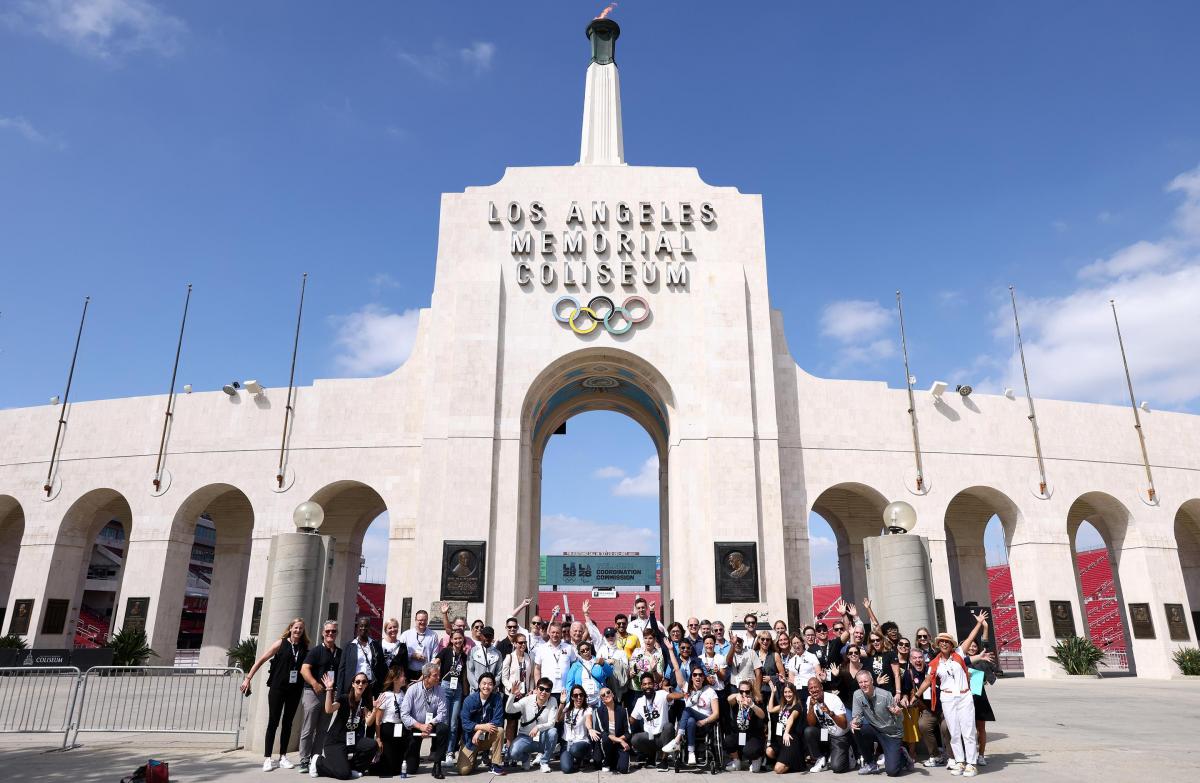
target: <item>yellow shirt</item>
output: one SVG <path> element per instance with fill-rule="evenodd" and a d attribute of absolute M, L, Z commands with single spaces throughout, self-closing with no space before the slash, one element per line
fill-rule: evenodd
<path fill-rule="evenodd" d="M 623 650 L 627 658 L 631 657 L 633 653 L 641 644 L 637 636 L 633 634 L 627 634 L 623 639 L 618 636 L 618 647 Z"/>

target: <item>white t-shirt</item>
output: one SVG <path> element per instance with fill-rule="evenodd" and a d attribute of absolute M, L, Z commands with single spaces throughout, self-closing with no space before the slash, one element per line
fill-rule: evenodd
<path fill-rule="evenodd" d="M 687 706 L 691 707 L 707 716 L 711 716 L 717 703 L 718 697 L 713 688 L 706 686 L 702 691 L 690 693 L 686 698 L 686 702 Z"/>
<path fill-rule="evenodd" d="M 408 656 L 408 670 L 415 672 L 420 670 L 422 666 L 436 659 L 439 637 L 438 632 L 428 628 L 423 633 L 419 633 L 414 627 L 404 631 L 399 640 L 407 646 Z M 413 653 L 418 653 L 424 656 L 424 659 L 415 657 Z"/>
<path fill-rule="evenodd" d="M 591 741 L 587 732 L 586 721 L 586 716 L 591 713 L 591 709 L 586 707 L 577 711 L 572 707 L 568 707 L 564 712 L 563 731 L 563 740 L 567 743 Z"/>
<path fill-rule="evenodd" d="M 643 637 L 643 632 L 649 622 L 648 618 L 644 620 L 635 616 L 630 617 L 627 626 L 627 633 L 635 636 L 640 639 Z"/>
<path fill-rule="evenodd" d="M 786 664 L 786 669 L 794 675 L 793 683 L 800 688 L 805 687 L 809 679 L 817 676 L 817 671 L 820 664 L 818 658 L 814 653 L 806 651 L 805 652 L 791 655 Z"/>
<path fill-rule="evenodd" d="M 539 647 L 534 655 L 535 661 L 540 668 L 540 676 L 549 678 L 553 684 L 553 693 L 560 695 L 563 691 L 563 676 L 569 668 L 575 657 L 575 650 L 568 642 L 560 642 L 557 650 L 552 643 L 547 642 Z"/>
<path fill-rule="evenodd" d="M 637 700 L 630 718 L 643 721 L 643 731 L 653 737 L 659 735 L 662 731 L 667 718 L 668 704 L 667 692 L 658 689 L 652 697 L 642 696 Z"/>
<path fill-rule="evenodd" d="M 385 723 L 400 724 L 399 703 L 404 697 L 403 692 L 399 693 L 392 691 L 387 691 L 381 694 L 382 703 L 380 720 Z"/>
<path fill-rule="evenodd" d="M 724 691 L 725 687 L 723 672 L 725 665 L 725 660 L 724 656 L 715 655 L 711 657 L 703 655 L 699 656 L 702 667 L 703 666 L 706 677 L 715 676 L 716 680 L 713 686 L 718 693 Z"/>
<path fill-rule="evenodd" d="M 848 730 L 848 723 L 846 728 L 840 728 L 832 718 L 821 711 L 815 711 L 818 726 L 823 729 L 827 729 L 830 736 L 843 736 Z M 823 702 L 833 716 L 846 716 L 846 710 L 843 702 L 837 694 L 827 691 L 823 695 Z"/>
<path fill-rule="evenodd" d="M 969 676 L 953 657 L 938 663 L 937 676 L 939 689 L 944 692 L 959 693 L 970 688 Z M 960 646 L 955 652 L 966 661 L 968 657 Z"/>
<path fill-rule="evenodd" d="M 744 682 L 753 682 L 755 669 L 761 667 L 761 663 L 758 654 L 752 651 L 746 650 L 741 653 L 734 652 L 732 670 L 730 677 L 734 689 Z"/>

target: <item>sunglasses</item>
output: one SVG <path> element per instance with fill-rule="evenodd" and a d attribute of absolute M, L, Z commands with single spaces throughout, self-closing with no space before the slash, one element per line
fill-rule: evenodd
<path fill-rule="evenodd" d="M 323 633 L 325 635 L 336 635 L 337 632 L 336 629 L 332 629 L 334 630 L 324 630 Z"/>
<path fill-rule="evenodd" d="M 366 686 L 368 683 L 368 681 L 364 679 L 357 679 L 353 681 L 353 685 L 360 686 Z"/>
<path fill-rule="evenodd" d="M 847 656 L 860 656 L 861 654 L 859 651 L 855 650 L 851 650 L 847 651 Z"/>
<path fill-rule="evenodd" d="M 551 688 L 544 686 L 537 686 L 537 690 L 543 692 L 551 692 Z"/>
<path fill-rule="evenodd" d="M 515 630 L 519 628 L 519 626 L 514 624 L 515 625 L 507 625 L 506 628 L 508 630 Z"/>
<path fill-rule="evenodd" d="M 752 692 L 749 690 L 740 690 L 739 688 L 739 693 L 742 695 L 751 695 Z"/>
<path fill-rule="evenodd" d="M 911 643 L 903 641 L 897 643 L 898 648 L 899 647 L 909 647 Z"/>
<path fill-rule="evenodd" d="M 840 632 L 844 630 L 844 626 L 836 626 L 832 629 L 836 632 Z"/>
<path fill-rule="evenodd" d="M 925 640 L 929 639 L 929 636 L 924 634 L 919 634 L 915 637 L 919 640 Z"/>
<path fill-rule="evenodd" d="M 517 645 L 521 645 L 523 646 L 527 645 L 527 641 L 520 640 L 516 642 Z"/>

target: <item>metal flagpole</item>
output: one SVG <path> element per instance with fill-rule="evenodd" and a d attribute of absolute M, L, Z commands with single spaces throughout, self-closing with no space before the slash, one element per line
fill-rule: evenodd
<path fill-rule="evenodd" d="M 294 378 L 300 332 L 302 314 L 308 273 L 304 272 L 302 278 L 302 284 L 295 333 L 287 399 L 285 410 L 285 418 L 276 480 L 279 488 L 283 489 L 285 478 L 284 467 L 289 428 L 293 413 Z"/>
<path fill-rule="evenodd" d="M 916 482 L 917 491 L 923 493 L 925 489 L 925 478 L 919 440 L 919 436 L 913 388 L 913 379 L 909 367 L 904 320 L 901 297 L 901 292 L 896 290 L 896 299 L 899 317 L 905 372 L 905 379 L 909 403 L 908 411 L 911 421 L 915 461 L 917 473 Z"/>
<path fill-rule="evenodd" d="M 87 296 L 84 303 L 66 386 L 46 480 L 43 489 L 48 498 L 52 492 L 54 470 L 57 458 L 61 435 L 66 423 L 65 419 L 70 392 L 73 380 L 73 375 L 80 346 L 82 333 L 91 296 Z"/>
<path fill-rule="evenodd" d="M 1018 314 L 1014 287 L 1010 285 L 1009 289 L 1013 312 L 1019 351 L 1023 372 L 1024 382 L 1029 409 L 1028 419 L 1031 424 L 1039 473 L 1039 484 L 1040 494 L 1044 497 L 1048 495 L 1048 484 L 1034 405 L 1034 399 L 1031 392 L 1027 367 L 1023 347 L 1023 343 Z"/>
<path fill-rule="evenodd" d="M 1153 504 L 1157 502 L 1156 491 L 1148 456 L 1144 433 L 1140 420 L 1140 416 L 1132 384 L 1131 376 L 1128 364 L 1114 299 L 1110 299 L 1110 304 L 1113 313 L 1127 384 L 1128 391 L 1135 422 L 1135 428 L 1137 432 L 1148 483 L 1147 493 L 1149 501 Z"/>
<path fill-rule="evenodd" d="M 166 440 L 170 422 L 173 416 L 173 410 L 175 394 L 175 386 L 182 344 L 192 289 L 192 285 L 188 284 L 173 368 L 167 404 L 154 477 L 152 482 L 156 492 L 161 491 L 162 471 L 162 466 Z"/>

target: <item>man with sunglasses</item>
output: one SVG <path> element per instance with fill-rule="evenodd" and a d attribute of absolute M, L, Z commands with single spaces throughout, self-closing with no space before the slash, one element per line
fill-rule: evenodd
<path fill-rule="evenodd" d="M 743 643 L 746 650 L 752 649 L 757 638 L 758 632 L 758 619 L 756 615 L 752 613 L 747 613 L 743 619 L 744 630 L 736 632 L 735 635 L 743 638 Z"/>
<path fill-rule="evenodd" d="M 614 618 L 614 624 L 616 632 L 616 644 L 624 651 L 627 660 L 631 658 L 634 652 L 640 645 L 641 641 L 637 634 L 631 633 L 628 628 L 629 620 L 625 614 L 619 613 Z"/>
<path fill-rule="evenodd" d="M 534 693 L 518 698 L 509 693 L 505 707 L 506 714 L 518 716 L 518 733 L 510 747 L 509 762 L 521 764 L 524 770 L 528 771 L 533 763 L 538 763 L 542 773 L 550 773 L 549 763 L 558 744 L 558 734 L 555 726 L 558 712 L 556 699 L 552 697 L 553 683 L 547 678 L 542 678 L 537 683 Z"/>
<path fill-rule="evenodd" d="M 337 645 L 338 623 L 331 618 L 323 624 L 321 643 L 310 650 L 300 670 L 300 675 L 309 687 L 305 688 L 302 697 L 303 715 L 300 737 L 300 773 L 308 772 L 312 756 L 322 751 L 328 719 L 322 719 L 324 711 L 325 674 L 336 674 L 339 669 L 342 652 Z"/>
<path fill-rule="evenodd" d="M 700 620 L 695 617 L 689 617 L 686 622 L 686 634 L 682 642 L 690 644 L 693 649 L 693 654 L 698 657 L 703 653 L 703 638 L 700 633 Z"/>

